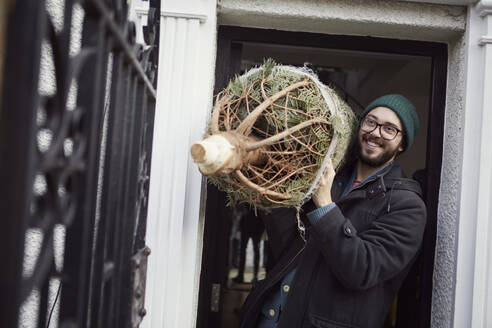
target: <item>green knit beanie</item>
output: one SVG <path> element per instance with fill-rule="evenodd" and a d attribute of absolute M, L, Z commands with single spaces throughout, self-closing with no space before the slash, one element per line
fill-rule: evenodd
<path fill-rule="evenodd" d="M 414 105 L 406 98 L 398 94 L 389 94 L 378 98 L 368 105 L 361 115 L 360 120 L 361 120 L 373 109 L 377 107 L 386 107 L 392 110 L 397 114 L 401 121 L 405 135 L 406 145 L 404 151 L 410 148 L 412 144 L 419 128 L 419 120 Z"/>

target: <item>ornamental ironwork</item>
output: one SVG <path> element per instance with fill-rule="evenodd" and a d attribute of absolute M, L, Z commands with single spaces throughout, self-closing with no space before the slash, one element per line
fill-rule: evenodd
<path fill-rule="evenodd" d="M 137 327 L 146 313 L 143 305 L 146 259 L 150 251 L 145 245 L 145 233 L 156 92 L 160 5 L 158 0 L 150 0 L 147 23 L 144 32 L 145 44 L 136 42 L 136 24 L 128 19 L 128 0 L 38 0 L 8 2 L 7 25 L 3 75 L 0 94 L 0 170 L 2 185 L 0 192 L 2 221 L 6 225 L 0 231 L 0 243 L 4 252 L 6 268 L 0 274 L 2 305 L 0 309 L 0 327 L 16 327 L 26 325 L 33 327 Z"/>

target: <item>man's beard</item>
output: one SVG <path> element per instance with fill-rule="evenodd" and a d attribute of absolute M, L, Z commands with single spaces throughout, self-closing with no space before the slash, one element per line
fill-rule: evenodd
<path fill-rule="evenodd" d="M 357 138 L 356 145 L 356 150 L 357 158 L 363 163 L 371 167 L 375 167 L 376 168 L 381 166 L 385 164 L 389 161 L 400 152 L 397 146 L 395 149 L 388 149 L 384 151 L 378 156 L 374 158 L 370 158 L 363 154 L 362 149 L 360 138 Z M 380 142 L 374 138 L 362 138 L 364 139 L 376 142 L 380 145 Z"/>

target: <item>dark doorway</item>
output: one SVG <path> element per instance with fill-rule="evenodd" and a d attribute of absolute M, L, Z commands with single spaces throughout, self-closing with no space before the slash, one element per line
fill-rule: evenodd
<path fill-rule="evenodd" d="M 411 150 L 399 158 L 399 164 L 409 176 L 414 176 L 421 183 L 428 211 L 428 220 L 421 253 L 398 296 L 398 306 L 393 312 L 389 327 L 430 327 L 431 300 L 438 197 L 440 177 L 445 99 L 447 56 L 446 44 L 365 37 L 339 36 L 222 26 L 219 30 L 216 69 L 215 94 L 224 88 L 231 77 L 263 62 L 264 58 L 272 58 L 283 65 L 307 66 L 317 74 L 322 82 L 337 89 L 357 114 L 371 101 L 379 95 L 390 93 L 402 93 L 417 106 L 421 124 L 419 136 Z M 233 279 L 236 274 L 234 256 L 237 252 L 237 231 L 238 213 L 225 207 L 225 195 L 210 184 L 207 189 L 207 198 L 197 327 L 234 327 L 237 323 L 234 309 L 240 307 L 251 286 L 249 279 L 254 278 L 254 265 L 249 265 L 250 276 L 246 276 L 243 283 Z M 260 280 L 264 269 L 260 269 Z"/>

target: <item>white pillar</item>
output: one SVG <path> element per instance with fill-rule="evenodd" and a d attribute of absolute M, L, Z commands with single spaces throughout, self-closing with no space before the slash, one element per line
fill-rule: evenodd
<path fill-rule="evenodd" d="M 465 111 L 464 143 L 459 230 L 454 324 L 455 328 L 467 327 L 480 328 L 492 327 L 492 144 L 492 19 L 492 0 L 482 0 L 476 6 L 469 9 L 469 15 L 466 41 L 467 45 L 466 106 Z"/>
<path fill-rule="evenodd" d="M 201 175 L 190 157 L 190 146 L 203 136 L 206 122 L 212 107 L 216 44 L 216 0 L 169 0 L 162 2 L 161 15 L 160 44 L 156 115 L 155 119 L 147 230 L 147 243 L 152 251 L 150 256 L 147 277 L 146 299 L 147 317 L 143 322 L 142 327 L 194 327 L 196 323 L 196 316 L 201 258 L 203 217 L 200 217 L 200 200 L 202 181 Z"/>

